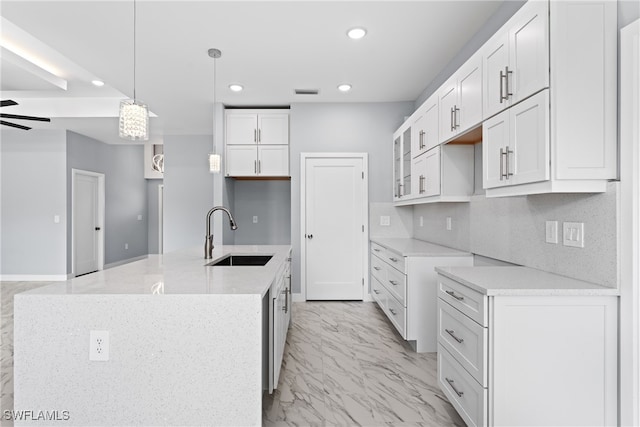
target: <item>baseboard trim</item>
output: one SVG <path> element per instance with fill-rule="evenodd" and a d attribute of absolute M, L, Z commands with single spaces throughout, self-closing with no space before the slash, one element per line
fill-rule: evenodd
<path fill-rule="evenodd" d="M 374 300 L 371 295 L 370 293 L 366 293 L 363 298 L 363 302 L 373 302 Z"/>
<path fill-rule="evenodd" d="M 104 270 L 116 267 L 122 265 L 145 259 L 148 258 L 148 255 L 144 255 L 140 256 L 123 260 L 107 264 L 104 266 Z"/>
<path fill-rule="evenodd" d="M 71 276 L 66 274 L 60 275 L 33 275 L 29 274 L 21 275 L 3 274 L 5 275 L 0 275 L 0 281 L 5 282 L 38 282 L 61 281 L 66 281 Z"/>

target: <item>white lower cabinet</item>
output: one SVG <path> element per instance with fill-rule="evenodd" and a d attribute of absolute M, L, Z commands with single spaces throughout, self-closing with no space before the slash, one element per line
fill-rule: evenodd
<path fill-rule="evenodd" d="M 284 264 L 280 267 L 275 280 L 269 292 L 269 348 L 267 349 L 268 355 L 268 390 L 270 394 L 276 388 L 278 384 L 281 369 L 288 330 L 290 324 L 292 311 L 291 300 L 291 285 L 290 252 L 288 257 Z"/>
<path fill-rule="evenodd" d="M 577 425 L 617 425 L 617 333 L 618 297 L 597 295 L 484 295 L 455 280 L 438 275 L 438 378 L 439 386 L 468 426 Z"/>
<path fill-rule="evenodd" d="M 372 241 L 371 246 L 371 289 L 372 297 L 380 307 L 403 338 L 411 342 L 417 352 L 435 352 L 437 343 L 436 291 L 437 281 L 435 266 L 471 266 L 473 262 L 472 255 L 462 253 L 458 256 L 405 256 Z"/>

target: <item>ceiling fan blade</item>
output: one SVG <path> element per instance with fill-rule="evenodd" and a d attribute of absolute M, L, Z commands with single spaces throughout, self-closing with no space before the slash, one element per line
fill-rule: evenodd
<path fill-rule="evenodd" d="M 3 125 L 13 127 L 24 130 L 30 130 L 31 128 L 29 127 L 13 123 L 7 122 L 3 120 L 0 120 L 0 125 Z"/>
<path fill-rule="evenodd" d="M 0 117 L 4 118 L 17 119 L 25 120 L 40 121 L 50 122 L 52 120 L 49 118 L 30 116 L 19 115 L 0 113 Z"/>
<path fill-rule="evenodd" d="M 0 101 L 0 107 L 10 106 L 17 105 L 18 105 L 18 103 L 12 100 L 4 100 Z"/>

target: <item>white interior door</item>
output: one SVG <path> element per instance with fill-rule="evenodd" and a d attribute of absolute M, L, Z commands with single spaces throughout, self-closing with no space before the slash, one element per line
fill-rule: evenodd
<path fill-rule="evenodd" d="M 100 267 L 100 239 L 99 233 L 102 233 L 99 211 L 100 211 L 99 200 L 99 180 L 98 176 L 88 175 L 77 173 L 74 179 L 73 214 L 74 248 L 75 275 L 77 276 L 97 271 Z"/>
<path fill-rule="evenodd" d="M 304 243 L 303 260 L 305 267 L 306 300 L 362 300 L 364 293 L 366 235 L 365 230 L 367 211 L 366 181 L 364 177 L 365 161 L 363 157 L 347 158 L 305 158 L 304 211 L 303 223 Z"/>

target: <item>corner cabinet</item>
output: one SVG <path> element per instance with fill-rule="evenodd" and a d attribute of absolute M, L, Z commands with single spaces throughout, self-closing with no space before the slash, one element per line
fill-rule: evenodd
<path fill-rule="evenodd" d="M 235 110 L 231 109 L 225 111 L 225 130 L 226 166 L 225 173 L 227 177 L 289 177 L 289 110 Z"/>
<path fill-rule="evenodd" d="M 569 425 L 617 425 L 617 336 L 618 296 L 557 294 L 537 295 L 485 295 L 463 283 L 440 274 L 438 278 L 438 338 L 437 373 L 439 386 L 468 426 Z"/>
<path fill-rule="evenodd" d="M 582 2 L 528 1 L 483 48 L 484 82 L 483 165 L 483 186 L 488 197 L 553 193 L 606 192 L 607 181 L 617 177 L 616 111 L 617 107 L 617 68 L 616 63 L 617 11 L 615 2 L 604 1 Z"/>
<path fill-rule="evenodd" d="M 433 256 L 405 256 L 393 250 L 371 241 L 371 289 L 372 297 L 399 333 L 403 339 L 413 342 L 415 351 L 420 352 L 435 352 L 437 344 L 436 293 L 436 274 L 434 270 L 436 266 L 470 266 L 474 263 L 471 254 L 460 252 L 455 255 L 445 255 L 435 252 Z M 450 249 L 439 247 L 449 253 L 458 252 Z"/>

